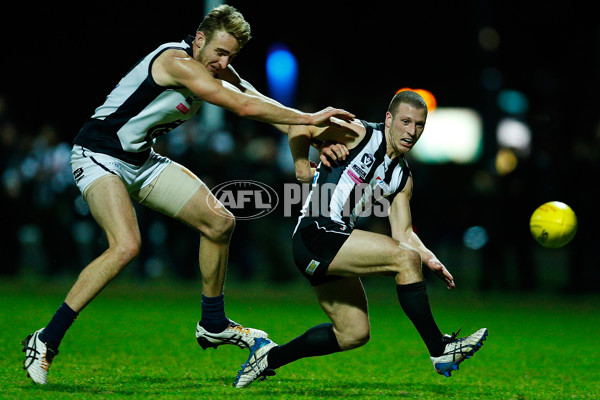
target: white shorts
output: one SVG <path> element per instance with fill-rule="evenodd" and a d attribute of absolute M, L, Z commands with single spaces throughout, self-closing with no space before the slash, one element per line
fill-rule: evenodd
<path fill-rule="evenodd" d="M 147 161 L 141 166 L 137 166 L 105 154 L 93 152 L 79 145 L 74 145 L 71 154 L 71 165 L 73 174 L 76 184 L 84 197 L 91 183 L 104 176 L 110 174 L 116 175 L 121 178 L 130 194 L 138 191 L 152 182 L 164 169 L 171 161 L 171 160 L 152 151 Z"/>
<path fill-rule="evenodd" d="M 175 216 L 199 188 L 202 184 L 199 178 L 184 167 L 157 153 L 152 150 L 149 159 L 141 166 L 137 166 L 108 155 L 91 151 L 78 145 L 74 145 L 71 155 L 71 165 L 75 181 L 85 200 L 89 190 L 103 178 L 111 175 L 118 176 L 125 185 L 128 192 L 133 199 L 146 206 L 171 216 Z"/>

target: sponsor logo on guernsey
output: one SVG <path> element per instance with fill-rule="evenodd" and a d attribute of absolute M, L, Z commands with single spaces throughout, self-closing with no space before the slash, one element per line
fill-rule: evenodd
<path fill-rule="evenodd" d="M 320 262 L 315 260 L 311 260 L 305 271 L 306 271 L 306 273 L 312 276 L 314 273 L 314 272 L 320 263 Z"/>
<path fill-rule="evenodd" d="M 193 103 L 196 101 L 200 101 L 201 99 L 195 95 L 191 95 L 186 98 L 184 102 L 179 103 L 176 107 L 180 112 L 184 114 L 184 115 L 189 113 L 191 108 L 193 107 Z"/>
<path fill-rule="evenodd" d="M 385 195 L 389 195 L 391 193 L 391 189 L 389 186 L 381 177 L 377 176 L 376 181 L 377 179 L 377 185 L 381 187 L 382 188 Z"/>
<path fill-rule="evenodd" d="M 176 107 L 181 113 L 186 114 L 190 111 L 188 107 L 182 103 L 179 103 Z"/>
<path fill-rule="evenodd" d="M 112 161 L 107 163 L 113 167 L 113 168 L 117 170 L 121 170 L 122 168 L 121 164 L 120 162 Z"/>
<path fill-rule="evenodd" d="M 359 184 L 363 183 L 364 181 L 364 177 L 366 177 L 366 172 L 363 171 L 355 165 L 352 165 L 352 168 L 347 170 L 347 175 L 351 178 L 354 183 Z"/>

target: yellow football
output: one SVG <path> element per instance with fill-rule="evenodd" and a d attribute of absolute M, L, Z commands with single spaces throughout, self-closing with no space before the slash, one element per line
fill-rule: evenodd
<path fill-rule="evenodd" d="M 557 201 L 552 201 L 543 204 L 536 209 L 533 213 L 530 220 L 530 230 L 535 240 L 543 246 L 549 248 L 558 248 L 563 246 L 570 242 L 574 237 L 577 231 L 577 218 L 575 213 L 567 204 Z"/>

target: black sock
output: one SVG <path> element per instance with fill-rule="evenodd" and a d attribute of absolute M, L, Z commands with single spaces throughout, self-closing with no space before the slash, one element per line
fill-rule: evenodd
<path fill-rule="evenodd" d="M 269 351 L 267 360 L 269 369 L 275 369 L 299 359 L 307 357 L 320 356 L 342 351 L 333 332 L 333 324 L 329 323 L 323 323 L 307 330 L 304 334 L 283 345 L 274 348 Z"/>
<path fill-rule="evenodd" d="M 229 324 L 229 320 L 226 316 L 224 308 L 224 296 L 222 293 L 220 296 L 212 297 L 207 297 L 202 294 L 202 304 L 201 302 L 202 314 L 200 324 L 203 328 L 212 333 L 219 333 L 226 329 Z"/>
<path fill-rule="evenodd" d="M 442 335 L 433 317 L 428 299 L 425 281 L 404 285 L 397 285 L 397 292 L 399 301 L 402 308 L 413 324 L 422 338 L 431 356 L 438 356 L 442 354 L 445 346 L 442 341 Z"/>
<path fill-rule="evenodd" d="M 39 339 L 43 342 L 48 344 L 56 350 L 57 350 L 66 332 L 70 327 L 79 314 L 74 311 L 64 302 L 57 310 L 49 323 L 40 334 Z"/>

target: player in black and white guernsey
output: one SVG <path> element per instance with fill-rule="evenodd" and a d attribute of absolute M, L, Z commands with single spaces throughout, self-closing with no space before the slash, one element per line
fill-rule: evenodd
<path fill-rule="evenodd" d="M 23 342 L 25 355 L 24 368 L 35 383 L 46 384 L 49 367 L 66 332 L 80 312 L 140 251 L 141 237 L 131 199 L 185 223 L 201 234 L 199 261 L 202 278 L 202 317 L 196 327 L 196 339 L 203 348 L 231 344 L 244 348 L 253 347 L 255 339 L 268 337 L 265 332 L 241 326 L 226 317 L 223 294 L 229 244 L 234 224 L 234 216 L 214 212 L 207 206 L 217 202 L 205 184 L 186 168 L 154 152 L 153 146 L 157 138 L 167 133 L 193 116 L 204 101 L 220 106 L 240 116 L 274 124 L 291 125 L 295 124 L 326 125 L 331 117 L 352 118 L 351 113 L 329 107 L 313 114 L 286 107 L 256 91 L 249 83 L 241 79 L 229 64 L 250 38 L 250 26 L 236 9 L 226 4 L 212 10 L 202 21 L 195 35 L 182 41 L 161 45 L 131 68 L 84 125 L 74 140 L 71 162 L 74 178 L 96 221 L 107 235 L 109 247 L 103 254 L 86 266 L 47 326 L 28 336 Z"/>
<path fill-rule="evenodd" d="M 294 340 L 279 346 L 268 338 L 260 338 L 261 347 L 253 351 L 235 379 L 235 387 L 245 387 L 258 378 L 274 374 L 275 369 L 301 358 L 324 355 L 356 348 L 365 344 L 371 337 L 366 295 L 360 277 L 384 274 L 395 279 L 398 298 L 402 309 L 412 322 L 425 343 L 435 370 L 448 377 L 469 356 L 480 348 L 488 333 L 485 327 L 465 338 L 457 338 L 457 333 L 443 336 L 432 315 L 422 270 L 423 263 L 451 289 L 455 287 L 453 276 L 413 231 L 409 204 L 413 186 L 412 176 L 404 157 L 416 144 L 424 131 L 427 115 L 427 106 L 423 98 L 413 91 L 401 91 L 392 99 L 383 123 L 375 124 L 359 120 L 339 121 L 337 125 L 325 128 L 290 126 L 289 138 L 299 181 L 312 181 L 312 189 L 303 208 L 293 235 L 293 256 L 297 267 L 312 285 L 320 305 L 331 321 L 311 328 Z M 333 141 L 345 143 L 350 155 L 331 167 L 320 164 L 313 176 L 308 157 L 308 152 L 311 141 Z M 392 237 L 355 228 L 356 219 L 374 204 L 391 203 L 388 214 Z"/>
<path fill-rule="evenodd" d="M 410 175 L 408 165 L 403 155 L 391 159 L 386 153 L 386 143 L 383 124 L 375 124 L 364 121 L 355 121 L 365 127 L 365 136 L 358 145 L 350 150 L 345 162 L 338 164 L 331 168 L 319 168 L 314 177 L 313 187 L 303 208 L 297 224 L 296 230 L 301 230 L 314 224 L 315 227 L 349 236 L 359 216 L 372 205 L 389 196 L 393 196 L 403 189 Z"/>

